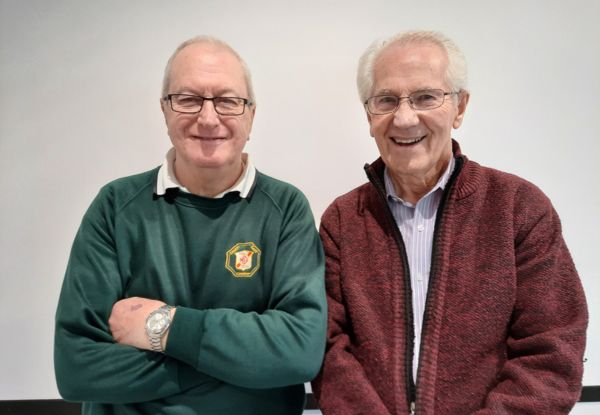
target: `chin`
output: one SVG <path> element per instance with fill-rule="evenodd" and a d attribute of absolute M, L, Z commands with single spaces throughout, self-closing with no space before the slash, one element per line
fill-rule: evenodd
<path fill-rule="evenodd" d="M 222 162 L 224 161 L 208 160 L 203 160 L 195 162 L 194 161 L 193 165 L 199 168 L 220 168 L 225 166 L 229 163 Z"/>

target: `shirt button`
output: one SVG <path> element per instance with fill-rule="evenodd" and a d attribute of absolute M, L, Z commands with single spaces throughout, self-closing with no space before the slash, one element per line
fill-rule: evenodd
<path fill-rule="evenodd" d="M 425 228 L 423 224 L 419 224 L 417 227 L 417 230 L 420 232 L 424 231 L 424 227 Z"/>

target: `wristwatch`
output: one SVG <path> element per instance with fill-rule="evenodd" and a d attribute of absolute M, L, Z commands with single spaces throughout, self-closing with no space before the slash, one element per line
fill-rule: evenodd
<path fill-rule="evenodd" d="M 146 333 L 149 339 L 151 350 L 157 352 L 164 352 L 161 341 L 164 336 L 170 327 L 171 321 L 170 311 L 173 307 L 168 305 L 164 305 L 159 308 L 151 312 L 147 317 L 145 325 Z"/>

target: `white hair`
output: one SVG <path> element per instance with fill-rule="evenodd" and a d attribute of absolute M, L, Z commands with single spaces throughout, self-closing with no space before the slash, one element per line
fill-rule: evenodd
<path fill-rule="evenodd" d="M 362 104 L 371 96 L 374 82 L 373 73 L 374 65 L 376 61 L 385 50 L 392 45 L 399 46 L 403 46 L 411 44 L 433 44 L 438 46 L 445 51 L 448 59 L 448 65 L 446 73 L 446 82 L 453 91 L 467 91 L 467 67 L 466 60 L 462 52 L 454 42 L 439 32 L 429 31 L 409 31 L 400 33 L 385 39 L 377 40 L 370 45 L 360 58 L 358 67 L 357 78 L 357 83 L 358 91 Z"/>
<path fill-rule="evenodd" d="M 207 44 L 223 48 L 232 53 L 239 61 L 242 67 L 249 97 L 250 105 L 256 102 L 250 70 L 245 62 L 233 48 L 225 42 L 214 37 L 201 35 L 192 38 L 185 41 L 178 46 L 168 60 L 164 72 L 161 97 L 165 97 L 168 93 L 169 88 L 172 62 L 179 52 L 186 47 L 193 44 Z"/>

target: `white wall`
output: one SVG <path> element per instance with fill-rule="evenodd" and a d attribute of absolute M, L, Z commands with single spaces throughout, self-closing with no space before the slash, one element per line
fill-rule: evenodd
<path fill-rule="evenodd" d="M 470 65 L 472 97 L 464 125 L 455 135 L 470 159 L 521 175 L 535 182 L 550 196 L 563 220 L 564 232 L 587 291 L 591 316 L 585 378 L 585 385 L 600 385 L 600 316 L 598 267 L 594 258 L 600 242 L 598 181 L 600 100 L 599 3 L 595 0 L 483 1 L 301 1 L 152 1 L 0 0 L 0 188 L 2 195 L 0 222 L 0 333 L 0 399 L 58 398 L 53 376 L 52 355 L 53 317 L 70 246 L 82 215 L 101 185 L 114 178 L 148 169 L 160 163 L 169 145 L 158 104 L 162 71 L 166 60 L 178 42 L 197 34 L 211 34 L 230 42 L 246 60 L 253 72 L 259 102 L 249 149 L 260 171 L 290 181 L 305 191 L 318 218 L 334 197 L 365 181 L 362 165 L 377 155 L 354 87 L 357 58 L 373 39 L 403 30 L 417 28 L 441 30 L 462 45 Z"/>

